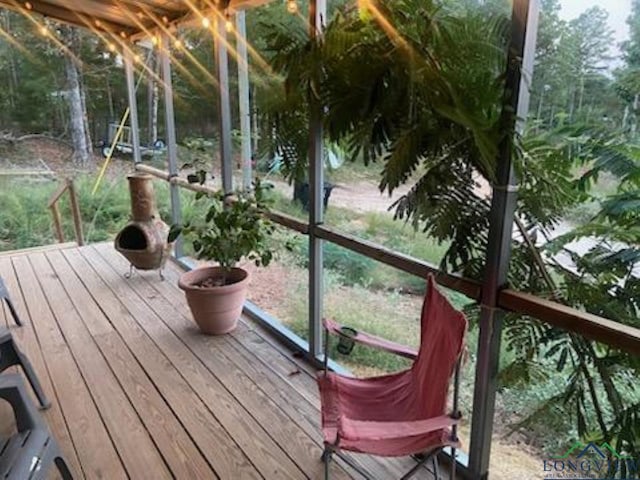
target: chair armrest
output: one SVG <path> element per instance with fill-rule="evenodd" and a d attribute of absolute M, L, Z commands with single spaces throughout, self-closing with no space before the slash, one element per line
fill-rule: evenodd
<path fill-rule="evenodd" d="M 354 420 L 343 416 L 340 421 L 339 433 L 340 437 L 348 438 L 351 440 L 380 440 L 402 438 L 423 435 L 450 427 L 459 423 L 461 419 L 447 415 L 443 415 L 429 419 L 410 421 L 368 421 Z"/>
<path fill-rule="evenodd" d="M 5 400 L 11 405 L 16 421 L 17 431 L 22 432 L 28 430 L 32 430 L 41 424 L 40 418 L 25 389 L 21 376 L 17 374 L 13 374 L 3 373 L 0 377 L 0 398 Z"/>
<path fill-rule="evenodd" d="M 376 348 L 413 360 L 417 359 L 418 353 L 415 349 L 372 335 L 358 331 L 354 337 L 348 337 L 359 343 Z M 323 319 L 323 324 L 329 333 L 342 336 L 345 336 L 341 331 L 342 325 L 330 319 Z"/>

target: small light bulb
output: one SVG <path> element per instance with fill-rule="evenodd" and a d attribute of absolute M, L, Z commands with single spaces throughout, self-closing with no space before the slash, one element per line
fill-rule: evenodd
<path fill-rule="evenodd" d="M 153 35 L 155 36 L 152 36 L 151 41 L 154 46 L 157 46 L 159 44 L 159 40 L 157 36 Z"/>
<path fill-rule="evenodd" d="M 111 52 L 115 52 L 116 51 L 116 47 L 114 43 L 109 43 L 107 46 L 109 51 Z"/>
<path fill-rule="evenodd" d="M 32 8 L 33 8 L 31 3 L 27 1 L 24 5 L 27 10 L 32 10 Z"/>
<path fill-rule="evenodd" d="M 294 14 L 298 12 L 298 5 L 296 0 L 287 0 L 287 11 L 292 14 Z"/>
<path fill-rule="evenodd" d="M 162 17 L 163 22 L 166 24 L 170 23 L 169 22 L 169 20 L 167 16 L 166 15 Z"/>
<path fill-rule="evenodd" d="M 180 49 L 182 47 L 182 43 L 180 39 L 176 39 L 174 42 L 174 46 L 176 49 Z"/>
<path fill-rule="evenodd" d="M 42 25 L 44 26 L 41 26 L 39 32 L 40 30 L 41 35 L 45 36 L 45 37 L 49 35 L 49 31 L 47 27 L 47 26 Z"/>
<path fill-rule="evenodd" d="M 125 31 L 121 31 L 120 34 L 120 36 L 124 39 L 126 39 L 127 35 Z"/>
<path fill-rule="evenodd" d="M 141 56 L 138 54 L 137 53 L 134 57 L 134 62 L 139 63 L 141 62 Z"/>
<path fill-rule="evenodd" d="M 225 31 L 229 33 L 233 31 L 233 23 L 231 19 L 231 16 L 228 10 L 225 10 Z"/>
<path fill-rule="evenodd" d="M 210 19 L 207 17 L 203 17 L 202 20 L 202 24 L 203 28 L 209 29 L 211 22 L 210 24 Z"/>
<path fill-rule="evenodd" d="M 98 28 L 100 28 L 102 26 L 102 22 L 101 21 L 96 19 L 94 22 L 95 26 Z"/>

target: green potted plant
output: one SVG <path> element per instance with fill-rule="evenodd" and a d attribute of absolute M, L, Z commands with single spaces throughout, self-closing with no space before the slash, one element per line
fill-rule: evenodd
<path fill-rule="evenodd" d="M 185 224 L 172 226 L 169 235 L 169 241 L 173 241 L 181 234 L 190 239 L 197 259 L 216 262 L 218 264 L 200 267 L 182 275 L 179 281 L 179 287 L 184 291 L 195 321 L 203 333 L 216 335 L 228 333 L 234 329 L 241 314 L 246 295 L 249 279 L 249 273 L 236 265 L 243 260 L 252 261 L 258 266 L 269 264 L 274 256 L 268 239 L 276 226 L 264 215 L 268 212 L 268 202 L 264 192 L 268 186 L 256 181 L 253 191 L 228 194 L 221 192 L 208 194 L 199 192 L 196 197 L 205 203 L 203 210 L 204 215 Z"/>

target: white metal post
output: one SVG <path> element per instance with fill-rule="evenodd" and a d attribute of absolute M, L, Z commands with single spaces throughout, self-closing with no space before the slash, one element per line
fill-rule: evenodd
<path fill-rule="evenodd" d="M 513 163 L 513 140 L 508 134 L 501 143 L 496 167 L 490 218 L 490 225 L 482 293 L 471 434 L 468 468 L 474 480 L 484 480 L 488 478 L 495 408 L 502 327 L 504 312 L 497 307 L 499 292 L 506 287 L 512 241 L 512 236 L 517 197 L 518 184 Z M 503 131 L 510 134 L 521 133 L 523 119 L 527 117 L 529 106 L 529 88 L 533 68 L 538 22 L 538 0 L 513 0 L 511 40 L 508 53 L 504 103 L 501 120 Z"/>
<path fill-rule="evenodd" d="M 140 144 L 138 113 L 136 93 L 136 86 L 134 76 L 134 72 L 132 56 L 132 52 L 126 48 L 123 54 L 125 70 L 127 90 L 128 94 L 129 114 L 134 163 L 139 163 L 142 161 Z"/>
<path fill-rule="evenodd" d="M 252 178 L 251 114 L 249 92 L 249 77 L 246 32 L 246 15 L 244 11 L 240 11 L 236 13 L 236 43 L 238 72 L 239 106 L 241 137 L 241 144 L 243 180 L 243 189 L 248 190 L 251 188 Z"/>
<path fill-rule="evenodd" d="M 319 99 L 314 98 L 314 91 L 309 91 L 310 116 L 309 169 L 309 221 L 310 227 L 309 242 L 309 341 L 310 355 L 316 359 L 323 351 L 322 345 L 323 287 L 324 278 L 323 269 L 323 241 L 315 235 L 314 227 L 322 224 L 324 220 L 324 179 L 322 106 Z M 326 14 L 326 0 L 311 0 L 309 6 L 309 19 L 310 29 L 309 34 L 312 39 L 316 38 L 321 34 Z"/>
<path fill-rule="evenodd" d="M 221 11 L 215 16 L 214 41 L 216 72 L 218 83 L 218 116 L 219 138 L 219 148 L 221 165 L 222 185 L 225 192 L 233 192 L 233 173 L 231 141 L 231 120 L 230 107 L 229 88 L 227 42 L 227 35 L 224 18 L 224 12 Z"/>
<path fill-rule="evenodd" d="M 167 34 L 163 34 L 159 51 L 161 60 L 165 107 L 165 121 L 166 141 L 168 156 L 168 165 L 170 177 L 174 177 L 178 175 L 177 143 L 176 139 L 171 68 L 169 49 L 171 48 L 169 38 Z M 181 215 L 180 194 L 178 185 L 170 182 L 171 212 L 172 210 L 172 223 L 177 224 L 181 222 Z M 183 255 L 182 237 L 178 237 L 174 246 L 175 256 L 179 258 Z"/>

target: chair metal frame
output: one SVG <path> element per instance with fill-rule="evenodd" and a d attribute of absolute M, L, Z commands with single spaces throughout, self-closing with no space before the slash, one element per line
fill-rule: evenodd
<path fill-rule="evenodd" d="M 20 365 L 39 402 L 42 409 L 48 409 L 51 405 L 45 394 L 34 369 L 28 358 L 18 347 L 10 330 L 4 327 L 0 327 L 0 373 L 12 366 Z M 11 300 L 7 289 L 1 277 L 0 278 L 0 302 L 3 298 L 7 305 L 13 319 L 18 327 L 24 326 Z"/>
<path fill-rule="evenodd" d="M 325 464 L 324 475 L 325 480 L 330 480 L 330 464 L 334 454 L 365 478 L 370 478 L 369 473 L 365 471 L 358 465 L 340 451 L 339 436 L 335 444 L 325 442 L 321 460 Z M 436 480 L 440 480 L 440 471 L 437 457 L 443 451 L 441 446 L 427 452 L 417 452 L 412 456 L 418 463 L 402 476 L 399 480 L 408 480 L 431 460 L 433 468 L 433 474 Z M 456 363 L 453 378 L 453 393 L 451 418 L 459 420 L 462 416 L 459 406 L 460 372 L 463 355 L 462 351 Z M 329 371 L 328 364 L 331 332 L 325 327 L 323 374 L 327 375 Z M 457 471 L 456 448 L 451 446 L 451 460 L 450 479 L 455 480 Z M 451 426 L 451 443 L 458 443 L 457 428 L 457 422 Z M 411 357 L 405 353 L 400 354 L 391 350 L 385 350 L 416 361 L 417 353 Z M 348 337 L 352 341 L 359 342 L 358 337 Z M 371 337 L 362 332 L 357 334 Z M 385 342 L 391 346 L 393 342 Z M 337 335 L 345 335 L 338 332 Z"/>
<path fill-rule="evenodd" d="M 16 421 L 17 433 L 8 439 L 4 440 L 0 453 L 0 473 L 3 479 L 10 480 L 22 480 L 28 478 L 32 480 L 45 480 L 48 476 L 49 468 L 54 464 L 63 480 L 73 480 L 73 476 L 56 442 L 32 403 L 26 391 L 21 377 L 16 374 L 2 374 L 0 378 L 0 398 L 6 401 L 11 405 Z"/>

